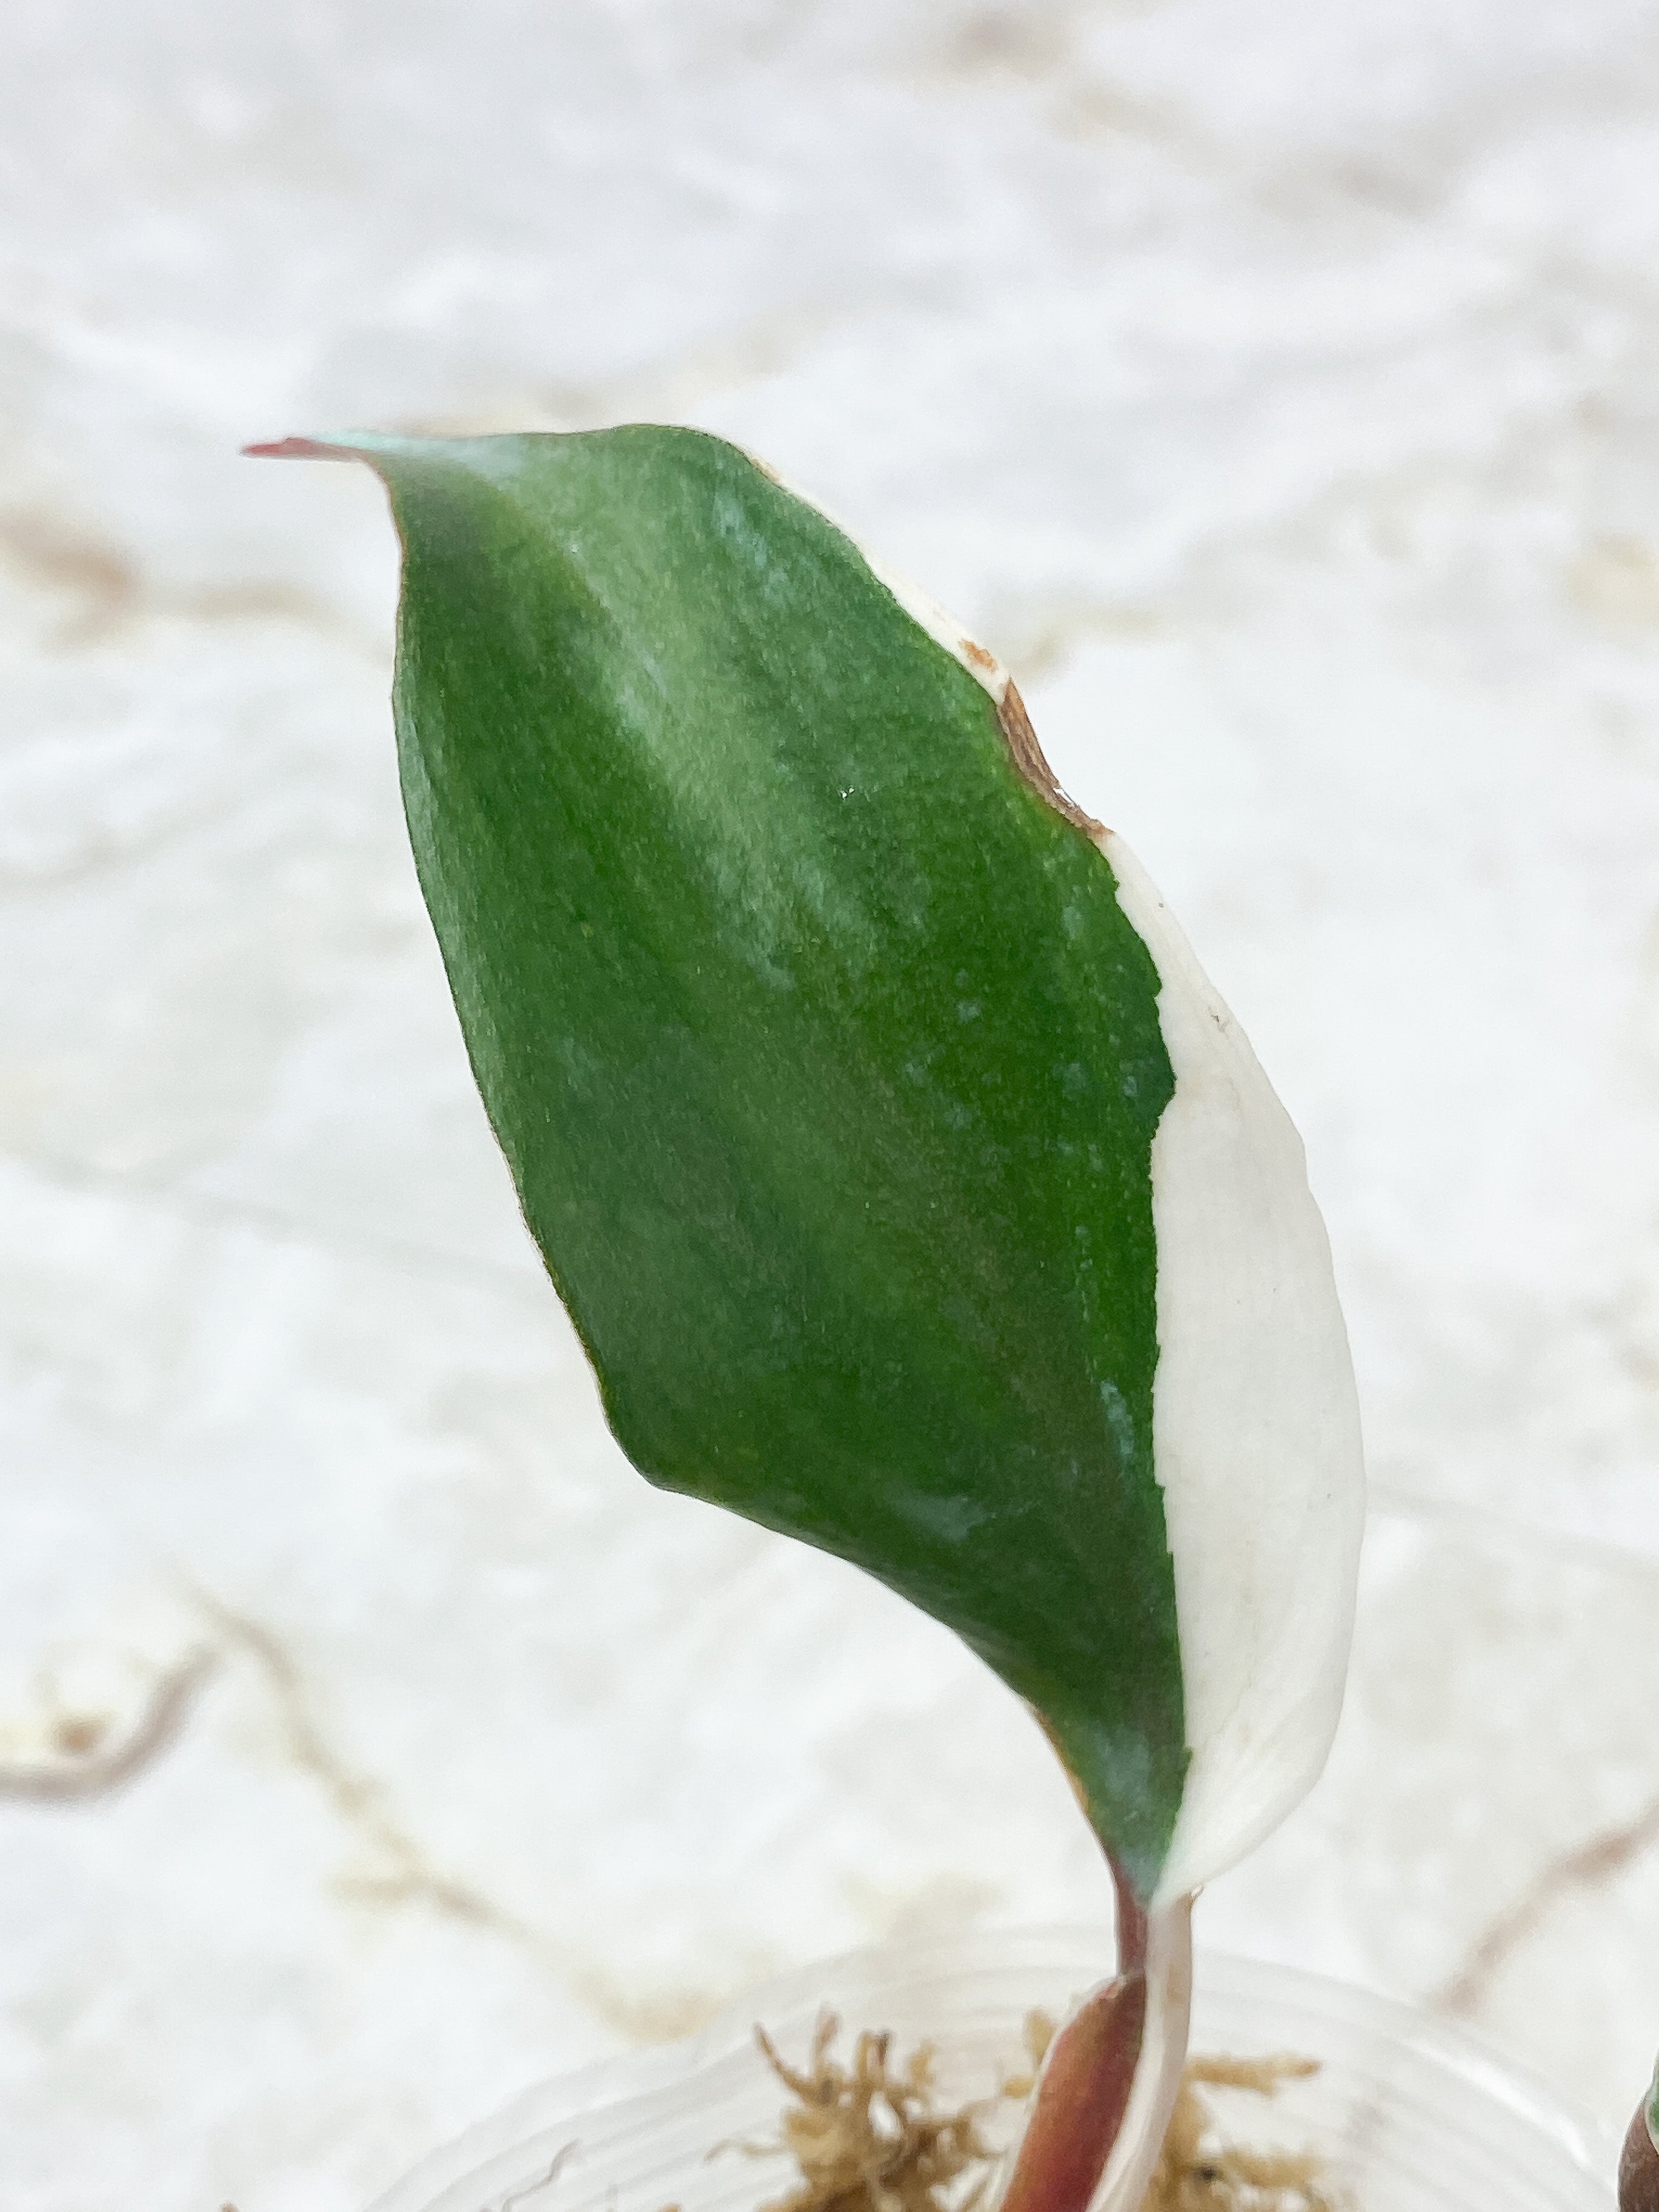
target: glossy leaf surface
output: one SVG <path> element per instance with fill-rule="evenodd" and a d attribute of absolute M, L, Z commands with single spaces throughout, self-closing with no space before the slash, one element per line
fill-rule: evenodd
<path fill-rule="evenodd" d="M 913 622 L 842 533 L 730 447 L 690 432 L 633 428 L 581 436 L 374 446 L 405 549 L 395 704 L 409 825 L 477 1075 L 532 1229 L 593 1360 L 614 1433 L 642 1473 L 853 1559 L 951 1626 L 1046 1717 L 1108 1839 L 1150 1882 L 1173 1826 L 1186 1759 L 1172 1576 L 1151 1449 L 1156 1327 L 1148 1149 L 1173 1082 L 1157 1018 L 1157 976 L 1096 849 L 1018 773 L 986 690 Z"/>
<path fill-rule="evenodd" d="M 742 453 L 699 433 L 637 426 L 606 433 L 434 441 L 369 437 L 275 449 L 362 456 L 386 479 L 405 552 L 395 708 L 414 850 L 479 1083 L 533 1233 L 592 1358 L 614 1432 L 644 1474 L 851 1559 L 951 1626 L 1040 1711 L 1109 1849 L 1142 1899 L 1180 1896 L 1247 1850 L 1306 1789 L 1334 1728 L 1348 1635 L 1361 1491 L 1352 1378 L 1325 1241 L 1293 1128 L 1159 899 L 1121 843 L 1064 801 L 996 662 Z"/>

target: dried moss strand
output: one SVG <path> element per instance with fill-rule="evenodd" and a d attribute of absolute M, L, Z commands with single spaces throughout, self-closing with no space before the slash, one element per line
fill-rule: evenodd
<path fill-rule="evenodd" d="M 923 2043 L 901 2064 L 895 2060 L 890 2034 L 866 2031 L 856 2037 L 849 2065 L 834 2056 L 842 2023 L 827 2010 L 817 2020 L 806 2065 L 792 2066 L 762 2027 L 755 2028 L 757 2044 L 769 2069 L 793 2101 L 783 2112 L 776 2140 L 726 2142 L 715 2148 L 751 2157 L 792 2156 L 799 2177 L 794 2187 L 761 2207 L 761 2212 L 976 2212 L 992 2182 L 1000 2150 L 986 2136 L 985 2123 L 1000 2105 L 1024 2101 L 1054 2028 L 1042 2012 L 1028 2014 L 1024 2037 L 1029 2066 L 1004 2075 L 997 2094 L 951 2109 L 938 2109 L 933 2047 Z M 1261 2057 L 1207 2055 L 1189 2060 L 1168 2135 L 1141 2212 L 1341 2212 L 1341 2203 L 1316 2153 L 1257 2149 L 1225 2141 L 1206 2091 L 1234 2091 L 1270 2100 L 1286 2084 L 1318 2072 L 1317 2062 L 1285 2052 Z"/>

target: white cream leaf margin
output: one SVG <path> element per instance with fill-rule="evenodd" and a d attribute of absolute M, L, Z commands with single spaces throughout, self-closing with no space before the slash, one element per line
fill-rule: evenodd
<path fill-rule="evenodd" d="M 1159 1021 L 1176 1081 L 1151 1151 L 1159 1355 L 1154 1385 L 1154 1454 L 1174 1571 L 1190 1764 L 1176 1830 L 1152 1905 L 1157 1911 L 1235 1865 L 1285 1818 L 1322 1772 L 1340 1715 L 1350 1647 L 1365 1496 L 1358 1398 L 1326 1231 L 1308 1183 L 1302 1141 L 1234 1018 L 1208 981 L 1170 911 L 1121 836 L 1105 829 L 1094 838 L 1115 877 L 1119 905 L 1150 952 L 1160 979 Z M 905 611 L 1003 707 L 1009 672 L 926 592 L 860 547 L 863 558 Z"/>
<path fill-rule="evenodd" d="M 1160 977 L 1159 1018 L 1176 1085 L 1153 1139 L 1152 1161 L 1159 1355 L 1154 1389 L 1154 1452 L 1174 1569 L 1191 1767 L 1155 1905 L 1191 1891 L 1234 1864 L 1277 1826 L 1322 1771 L 1340 1714 L 1352 1629 L 1365 1489 L 1357 1395 L 1324 1224 L 1307 1183 L 1303 1144 L 1236 1022 L 1204 975 L 1168 908 L 1121 838 L 1107 830 L 1097 841 L 1117 880 L 1120 905 L 1152 956 Z"/>

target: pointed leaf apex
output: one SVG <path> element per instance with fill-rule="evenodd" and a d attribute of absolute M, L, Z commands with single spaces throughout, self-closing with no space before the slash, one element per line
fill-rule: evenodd
<path fill-rule="evenodd" d="M 243 457 L 259 458 L 283 458 L 348 461 L 354 461 L 362 457 L 356 447 L 301 436 L 290 436 L 277 441 L 249 444 L 240 449 Z"/>

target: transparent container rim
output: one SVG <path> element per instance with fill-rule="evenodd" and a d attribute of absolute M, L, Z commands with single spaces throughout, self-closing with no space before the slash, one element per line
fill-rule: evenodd
<path fill-rule="evenodd" d="M 531 2086 L 428 2156 L 373 2202 L 368 2212 L 423 2212 L 442 2193 L 549 2127 L 568 2126 L 572 2110 L 599 2117 L 687 2083 L 750 2047 L 757 2016 L 778 2017 L 838 2002 L 836 1988 L 856 1985 L 861 1996 L 980 1972 L 1018 1971 L 1024 1963 L 1049 1969 L 1062 1948 L 1079 1959 L 1079 1990 L 1109 1972 L 1115 1942 L 1110 1923 L 1079 1922 L 978 1929 L 956 1936 L 923 1938 L 847 1950 L 762 1981 L 736 1996 L 696 2031 L 672 2043 L 613 2055 Z M 1430 2061 L 1490 2107 L 1506 2107 L 1527 2127 L 1543 2130 L 1583 2172 L 1612 2179 L 1619 2147 L 1591 2117 L 1571 2107 L 1547 2081 L 1517 2063 L 1476 2031 L 1373 1990 L 1297 1967 L 1200 1947 L 1195 1977 L 1199 1995 L 1275 1995 L 1331 2021 L 1375 2033 Z"/>

